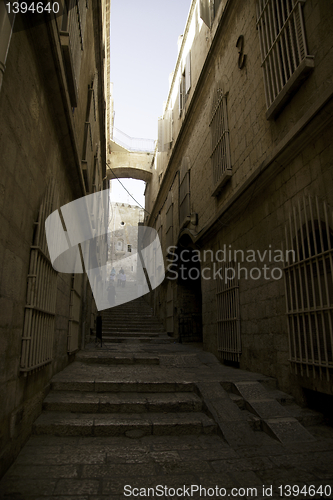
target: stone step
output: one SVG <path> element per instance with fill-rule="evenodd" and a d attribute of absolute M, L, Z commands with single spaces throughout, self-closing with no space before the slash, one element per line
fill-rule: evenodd
<path fill-rule="evenodd" d="M 167 343 L 170 341 L 166 338 L 167 339 L 160 339 L 158 336 L 157 338 L 145 336 L 138 333 L 136 336 L 130 337 L 118 335 L 119 336 L 112 336 L 104 335 L 103 333 L 103 342 L 112 343 L 147 343 L 151 342 L 151 343 L 155 342 L 162 343 Z"/>
<path fill-rule="evenodd" d="M 160 323 L 155 316 L 142 313 L 138 312 L 139 313 L 129 313 L 131 312 L 119 314 L 115 310 L 114 314 L 112 311 L 109 315 L 102 314 L 103 321 L 120 321 L 124 320 L 125 321 L 129 320 L 134 321 L 138 320 L 144 322 L 148 322 L 152 321 L 155 323 L 161 324 Z"/>
<path fill-rule="evenodd" d="M 136 322 L 131 323 L 124 321 L 126 322 L 116 323 L 118 322 L 113 322 L 109 324 L 103 323 L 103 330 L 105 329 L 114 331 L 118 330 L 126 332 L 126 331 L 133 332 L 137 331 L 138 330 L 145 331 L 143 330 L 152 331 L 159 331 L 163 330 L 163 326 L 159 325 L 153 325 L 150 323 L 145 324 L 134 323 Z"/>
<path fill-rule="evenodd" d="M 55 391 L 48 394 L 43 403 L 43 409 L 47 411 L 89 413 L 130 413 L 161 412 L 200 412 L 202 409 L 202 401 L 196 394 L 191 392 L 165 393 L 103 393 L 90 392 L 74 393 L 71 391 Z"/>
<path fill-rule="evenodd" d="M 137 334 L 143 333 L 148 337 L 158 337 L 158 336 L 160 332 L 153 331 L 137 330 L 128 329 L 127 331 L 123 331 L 116 329 L 103 328 L 102 330 L 103 332 L 103 336 L 118 334 L 121 334 L 122 337 L 135 337 L 139 335 Z"/>
<path fill-rule="evenodd" d="M 81 362 L 88 364 L 119 365 L 117 364 L 131 365 L 135 364 L 154 365 L 159 365 L 159 357 L 152 355 L 144 354 L 140 355 L 111 353 L 109 352 L 88 352 L 82 351 L 76 354 L 75 360 Z"/>
<path fill-rule="evenodd" d="M 128 325 L 128 327 L 121 327 L 113 326 L 115 327 L 105 326 L 103 325 L 102 329 L 103 333 L 103 334 L 108 332 L 111 333 L 120 333 L 123 335 L 135 333 L 147 333 L 147 335 L 156 335 L 159 333 L 163 332 L 164 330 L 163 328 L 149 327 L 143 327 L 131 325 Z"/>
<path fill-rule="evenodd" d="M 38 435 L 71 436 L 118 436 L 125 435 L 133 437 L 140 437 L 144 435 L 156 435 L 215 434 L 217 431 L 217 426 L 213 420 L 203 413 L 199 412 L 162 413 L 123 414 L 125 413 L 105 414 L 99 414 L 89 413 L 79 414 L 67 412 L 43 412 L 37 419 L 33 426 L 33 433 Z"/>
<path fill-rule="evenodd" d="M 110 378 L 106 380 L 85 380 L 81 378 L 76 380 L 62 380 L 56 376 L 51 382 L 51 389 L 57 391 L 69 391 L 92 392 L 122 392 L 153 393 L 164 392 L 162 393 L 183 392 L 194 392 L 196 388 L 196 384 L 189 382 L 157 382 L 135 381 L 113 380 Z"/>

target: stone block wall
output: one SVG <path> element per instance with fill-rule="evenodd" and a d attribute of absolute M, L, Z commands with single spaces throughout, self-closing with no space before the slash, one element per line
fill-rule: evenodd
<path fill-rule="evenodd" d="M 192 84 L 185 111 L 179 120 L 176 98 L 173 113 L 173 141 L 169 150 L 159 153 L 158 163 L 164 179 L 158 184 L 156 169 L 148 189 L 147 206 L 152 215 L 149 222 L 153 226 L 159 212 L 165 221 L 165 203 L 169 190 L 176 191 L 175 182 L 183 158 L 188 156 L 190 164 L 190 201 L 192 214 L 198 214 L 198 224 L 189 223 L 186 229 L 179 227 L 178 210 L 174 206 L 174 245 L 189 247 L 201 251 L 212 249 L 214 253 L 225 245 L 244 252 L 250 249 L 261 252 L 285 248 L 285 226 L 294 207 L 303 196 L 317 196 L 328 203 L 332 203 L 333 195 L 331 143 L 332 129 L 333 76 L 331 63 L 333 47 L 333 39 L 330 28 L 333 18 L 332 4 L 324 0 L 308 0 L 304 3 L 303 12 L 308 51 L 314 58 L 314 68 L 274 120 L 267 120 L 264 83 L 261 62 L 259 35 L 256 26 L 256 0 L 245 2 L 235 0 L 227 3 L 222 2 L 211 29 L 204 25 L 197 31 L 192 45 L 191 56 L 194 60 Z M 281 279 L 241 279 L 239 287 L 242 349 L 240 367 L 276 377 L 282 389 L 293 392 L 297 398 L 302 399 L 302 381 L 290 372 L 284 281 L 283 275 Z M 211 159 L 211 131 L 209 125 L 212 113 L 212 104 L 217 88 L 221 86 L 226 94 L 231 156 L 232 176 L 217 196 L 212 196 L 213 189 Z M 217 355 L 216 282 L 202 278 L 201 286 L 204 347 Z M 158 298 L 155 302 L 156 311 L 163 319 L 166 297 L 167 280 L 155 293 Z M 245 67 L 239 69 L 236 42 L 241 34 L 244 38 Z M 284 263 L 258 262 L 243 264 L 250 269 L 253 263 L 257 268 L 264 265 L 282 268 Z M 332 385 L 312 383 L 311 388 L 332 394 Z M 213 263 L 201 262 L 201 266 L 213 268 Z"/>
<path fill-rule="evenodd" d="M 96 13 L 101 7 L 96 3 L 93 8 L 88 9 L 79 87 L 79 103 L 77 108 L 71 109 L 61 54 L 57 21 L 31 28 L 24 20 L 18 18 L 17 22 L 23 23 L 22 28 L 13 33 L 8 53 L 6 69 L 0 95 L 0 250 L 0 399 L 3 403 L 0 410 L 0 476 L 7 469 L 31 433 L 32 424 L 41 411 L 43 399 L 48 391 L 52 376 L 73 361 L 74 356 L 67 353 L 67 342 L 70 310 L 71 274 L 57 274 L 56 311 L 52 362 L 25 376 L 20 370 L 20 361 L 30 256 L 30 249 L 40 206 L 49 183 L 54 181 L 58 195 L 58 207 L 86 194 L 80 162 L 87 106 L 88 87 L 95 72 L 103 69 L 97 56 L 100 45 L 95 45 L 102 35 L 96 23 Z M 104 118 L 99 111 L 103 108 L 104 96 L 99 96 L 96 87 L 96 103 L 97 123 L 93 140 L 105 145 Z M 90 326 L 91 304 L 82 311 L 80 325 Z M 86 283 L 86 291 L 82 290 L 86 305 L 93 300 L 89 287 Z M 100 156 L 104 163 L 103 171 L 105 172 L 105 153 L 100 149 Z M 101 189 L 103 176 L 102 168 L 98 173 Z"/>

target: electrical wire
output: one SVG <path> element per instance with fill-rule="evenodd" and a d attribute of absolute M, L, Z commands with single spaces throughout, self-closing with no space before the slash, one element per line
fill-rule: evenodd
<path fill-rule="evenodd" d="M 110 169 L 113 175 L 118 181 L 123 188 L 136 203 L 139 206 L 147 213 L 150 215 L 151 215 L 149 211 L 148 211 L 143 207 L 142 206 L 133 196 L 122 183 L 113 170 L 108 163 L 107 161 L 106 163 L 107 167 Z"/>

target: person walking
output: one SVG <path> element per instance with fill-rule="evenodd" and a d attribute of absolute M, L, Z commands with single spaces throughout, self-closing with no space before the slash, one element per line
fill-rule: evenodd
<path fill-rule="evenodd" d="M 126 276 L 125 272 L 121 275 L 122 287 L 125 287 L 126 283 Z"/>

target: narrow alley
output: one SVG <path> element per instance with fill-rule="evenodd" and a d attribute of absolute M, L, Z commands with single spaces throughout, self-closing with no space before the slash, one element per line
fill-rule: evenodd
<path fill-rule="evenodd" d="M 128 497 L 302 500 L 333 500 L 333 0 L 131 0 L 52 0 L 30 1 L 0 0 L 0 500 L 120 500 Z"/>
<path fill-rule="evenodd" d="M 44 401 L 42 413 L 34 423 L 32 436 L 0 483 L 1 500 L 29 500 L 56 499 L 79 500 L 120 499 L 128 496 L 193 497 L 208 496 L 212 498 L 227 496 L 238 498 L 287 498 L 292 486 L 295 498 L 330 497 L 333 473 L 333 428 L 325 426 L 322 414 L 298 406 L 290 395 L 277 390 L 275 379 L 259 374 L 224 366 L 212 354 L 202 351 L 200 344 L 184 345 L 177 343 L 164 332 L 145 300 L 139 299 L 103 312 L 103 345 L 97 344 L 92 336 L 90 344 L 76 355 L 75 362 L 53 377 L 50 391 Z"/>

